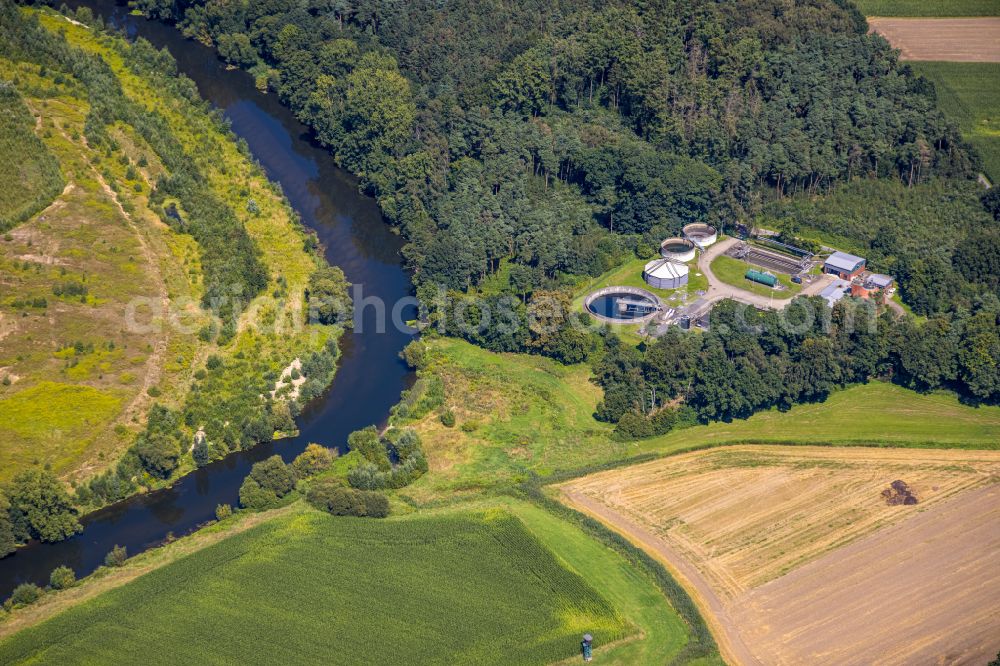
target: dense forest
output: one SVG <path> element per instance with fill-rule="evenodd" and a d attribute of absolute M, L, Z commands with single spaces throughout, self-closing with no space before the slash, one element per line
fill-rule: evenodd
<path fill-rule="evenodd" d="M 936 108 L 934 86 L 911 71 L 847 0 L 698 2 L 693 0 L 516 2 L 341 0 L 249 0 L 243 3 L 135 0 L 145 15 L 175 22 L 190 37 L 216 46 L 222 58 L 252 71 L 260 87 L 275 91 L 371 192 L 408 241 L 404 251 L 432 323 L 475 321 L 484 305 L 517 325 L 441 328 L 493 350 L 539 352 L 567 362 L 594 361 L 607 394 L 601 417 L 617 421 L 626 413 L 645 422 L 657 406 L 682 397 L 697 419 L 732 418 L 763 408 L 822 398 L 829 387 L 886 376 L 920 389 L 949 385 L 975 400 L 997 400 L 997 194 L 983 195 L 973 180 L 980 160 Z M 686 388 L 659 386 L 656 401 L 644 398 L 648 378 L 607 367 L 643 354 L 570 322 L 567 287 L 653 248 L 660 238 L 695 220 L 733 227 L 769 225 L 785 233 L 835 242 L 870 257 L 870 266 L 896 275 L 905 301 L 929 322 L 883 320 L 872 362 L 859 370 L 846 361 L 873 341 L 824 337 L 758 342 L 740 351 L 720 333 L 688 342 L 710 367 L 731 368 L 742 358 L 767 376 L 756 383 L 763 395 L 702 372 L 683 377 Z M 910 351 L 934 348 L 949 360 L 931 376 Z M 742 404 L 705 391 L 745 393 Z M 436 298 L 441 286 L 453 290 L 447 299 Z M 822 357 L 807 370 L 811 353 Z"/>
<path fill-rule="evenodd" d="M 175 22 L 188 36 L 216 46 L 222 57 L 253 72 L 262 88 L 274 89 L 348 169 L 357 173 L 407 239 L 406 256 L 420 283 L 465 290 L 489 280 L 490 288 L 524 296 L 603 272 L 639 248 L 693 220 L 711 221 L 730 229 L 759 215 L 769 201 L 828 191 L 853 178 L 889 178 L 909 188 L 937 179 L 968 179 L 979 162 L 936 108 L 933 86 L 901 64 L 883 38 L 866 34 L 865 18 L 845 0 L 704 2 L 669 0 L 635 3 L 593 0 L 490 2 L 251 0 L 247 2 L 136 0 L 134 5 L 149 16 Z M 961 272 L 953 273 L 972 288 L 957 290 L 975 295 L 983 289 Z"/>

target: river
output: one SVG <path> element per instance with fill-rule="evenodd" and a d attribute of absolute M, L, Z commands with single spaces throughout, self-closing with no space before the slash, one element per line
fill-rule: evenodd
<path fill-rule="evenodd" d="M 17 584 L 28 581 L 46 585 L 51 571 L 62 564 L 71 567 L 79 577 L 94 572 L 114 545 L 123 545 L 131 556 L 163 542 L 171 534 L 177 538 L 213 519 L 218 503 L 237 504 L 239 487 L 253 464 L 276 453 L 289 462 L 311 441 L 342 448 L 350 432 L 371 424 L 383 424 L 402 390 L 412 384 L 413 377 L 398 355 L 411 336 L 388 323 L 383 334 L 376 331 L 374 308 L 366 308 L 364 325 L 342 337 L 338 370 L 331 389 L 308 406 L 298 420 L 300 435 L 233 454 L 185 476 L 170 488 L 136 496 L 83 517 L 84 532 L 57 544 L 32 542 L 0 561 L 0 599 L 6 598 Z M 186 39 L 173 27 L 127 14 L 127 8 L 109 0 L 68 1 L 71 9 L 84 4 L 107 20 L 124 27 L 130 36 L 142 36 L 158 47 L 166 47 L 176 58 L 179 70 L 195 82 L 202 96 L 221 109 L 273 181 L 278 182 L 305 225 L 317 231 L 330 263 L 342 267 L 350 283 L 362 286 L 364 296 L 381 298 L 389 307 L 411 293 L 411 282 L 400 261 L 401 242 L 384 221 L 374 200 L 359 194 L 355 177 L 337 167 L 329 153 L 311 141 L 310 130 L 273 96 L 259 93 L 247 72 L 227 69 L 210 48 Z"/>

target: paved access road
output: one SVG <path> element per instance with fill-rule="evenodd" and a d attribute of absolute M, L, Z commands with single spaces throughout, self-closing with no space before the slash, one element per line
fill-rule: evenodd
<path fill-rule="evenodd" d="M 784 309 L 791 302 L 792 298 L 778 298 L 762 295 L 730 285 L 720 280 L 712 271 L 710 267 L 712 261 L 741 241 L 734 238 L 727 238 L 716 243 L 700 254 L 698 262 L 698 270 L 708 278 L 709 287 L 703 299 L 708 302 L 714 302 L 728 298 L 755 306 L 777 310 Z M 829 275 L 821 275 L 809 284 L 805 285 L 797 295 L 812 296 L 817 295 L 827 286 L 832 283 L 835 278 Z"/>

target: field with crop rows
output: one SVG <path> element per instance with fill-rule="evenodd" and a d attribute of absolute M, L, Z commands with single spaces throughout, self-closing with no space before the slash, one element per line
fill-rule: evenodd
<path fill-rule="evenodd" d="M 913 64 L 916 71 L 932 80 L 936 88 L 939 106 L 960 128 L 964 137 L 977 149 L 983 160 L 983 168 L 988 178 L 994 183 L 1000 182 L 1000 87 L 996 83 L 1000 78 L 1000 63 L 974 63 L 921 62 Z"/>
<path fill-rule="evenodd" d="M 996 0 L 855 0 L 855 4 L 865 16 L 933 17 L 986 16 L 993 16 L 1000 15 L 1000 1 Z"/>
<path fill-rule="evenodd" d="M 518 520 L 505 512 L 385 521 L 331 517 L 314 511 L 275 519 L 166 566 L 0 643 L 0 663 L 256 663 L 332 663 L 368 664 L 411 663 L 515 664 L 552 662 L 577 654 L 579 636 L 589 630 L 602 645 L 630 634 L 625 621 L 583 579 L 560 564 Z"/>

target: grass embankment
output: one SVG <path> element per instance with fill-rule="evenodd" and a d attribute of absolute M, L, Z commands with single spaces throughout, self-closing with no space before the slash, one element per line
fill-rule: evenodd
<path fill-rule="evenodd" d="M 663 455 L 698 447 L 737 443 L 759 443 L 908 446 L 962 448 L 997 448 L 1000 441 L 1000 407 L 968 407 L 947 392 L 921 394 L 881 381 L 837 391 L 824 403 L 798 405 L 786 412 L 771 410 L 742 421 L 696 426 L 638 442 L 616 442 L 611 439 L 612 425 L 596 421 L 592 415 L 602 393 L 591 381 L 588 366 L 564 366 L 542 357 L 492 353 L 455 339 L 437 339 L 428 342 L 434 359 L 417 388 L 418 392 L 436 375 L 444 384 L 444 404 L 411 424 L 421 432 L 432 472 L 401 492 L 419 504 L 453 496 L 458 491 L 501 486 L 535 474 L 545 477 L 624 461 L 641 454 Z M 437 414 L 450 408 L 458 417 L 455 428 L 442 426 Z"/>
<path fill-rule="evenodd" d="M 720 281 L 735 287 L 761 295 L 779 299 L 790 299 L 801 291 L 802 285 L 791 282 L 790 276 L 779 272 L 769 271 L 776 276 L 783 289 L 772 288 L 749 280 L 745 277 L 747 270 L 754 269 L 762 271 L 767 269 L 724 255 L 720 255 L 711 262 L 710 269 Z"/>
<path fill-rule="evenodd" d="M 1000 63 L 913 62 L 914 69 L 934 82 L 939 106 L 948 117 L 959 126 L 963 136 L 977 149 L 983 160 L 983 170 L 993 185 L 1000 182 L 1000 86 L 996 85 L 1000 78 Z M 1000 14 L 1000 2 L 995 2 L 995 14 Z"/>
<path fill-rule="evenodd" d="M 47 211 L 9 230 L 0 241 L 0 270 L 6 277 L 0 311 L 0 481 L 34 464 L 50 464 L 56 472 L 80 479 L 109 466 L 132 441 L 154 400 L 175 408 L 196 410 L 200 424 L 203 411 L 232 413 L 274 387 L 265 376 L 278 373 L 297 357 L 303 358 L 340 332 L 334 327 L 306 325 L 303 292 L 318 259 L 304 247 L 304 236 L 284 198 L 202 103 L 181 94 L 165 73 L 143 73 L 125 62 L 126 41 L 73 24 L 48 10 L 34 12 L 48 31 L 64 33 L 70 45 L 101 57 L 111 68 L 127 98 L 162 116 L 169 131 L 256 243 L 268 274 L 268 286 L 241 315 L 237 336 L 228 343 L 207 342 L 195 334 L 212 320 L 197 304 L 204 292 L 201 249 L 191 236 L 166 227 L 149 201 L 151 186 L 167 173 L 161 157 L 136 129 L 119 121 L 106 128 L 112 145 L 94 149 L 83 139 L 89 93 L 81 82 L 55 66 L 0 59 L 0 78 L 15 81 L 33 116 L 31 129 L 58 163 L 69 186 Z M 210 372 L 201 382 L 201 397 L 186 406 L 192 383 L 210 353 L 220 355 L 224 372 Z M 40 418 L 38 404 L 62 415 L 58 419 Z M 193 468 L 190 456 L 183 456 L 178 474 Z M 134 305 L 134 326 L 128 325 L 129 304 Z"/>
<path fill-rule="evenodd" d="M 0 642 L 0 662 L 71 663 L 94 661 L 105 663 L 212 661 L 319 663 L 390 663 L 402 656 L 415 663 L 543 663 L 576 655 L 581 634 L 588 631 L 604 646 L 635 632 L 623 617 L 576 572 L 561 562 L 516 518 L 506 511 L 407 517 L 382 521 L 333 517 L 314 511 L 296 509 L 167 565 Z M 577 538 L 578 548 L 565 548 L 581 568 L 595 575 L 614 555 Z M 546 513 L 526 506 L 519 509 L 551 544 L 573 536 L 570 527 L 559 528 Z M 636 587 L 623 579 L 616 594 L 637 611 Z M 680 623 L 671 627 L 659 626 L 673 637 L 660 645 L 679 650 Z M 628 573 L 620 565 L 609 572 L 614 578 Z"/>
<path fill-rule="evenodd" d="M 1000 3 L 996 0 L 855 0 L 855 4 L 865 16 L 892 17 L 959 17 L 996 16 L 1000 15 Z"/>

